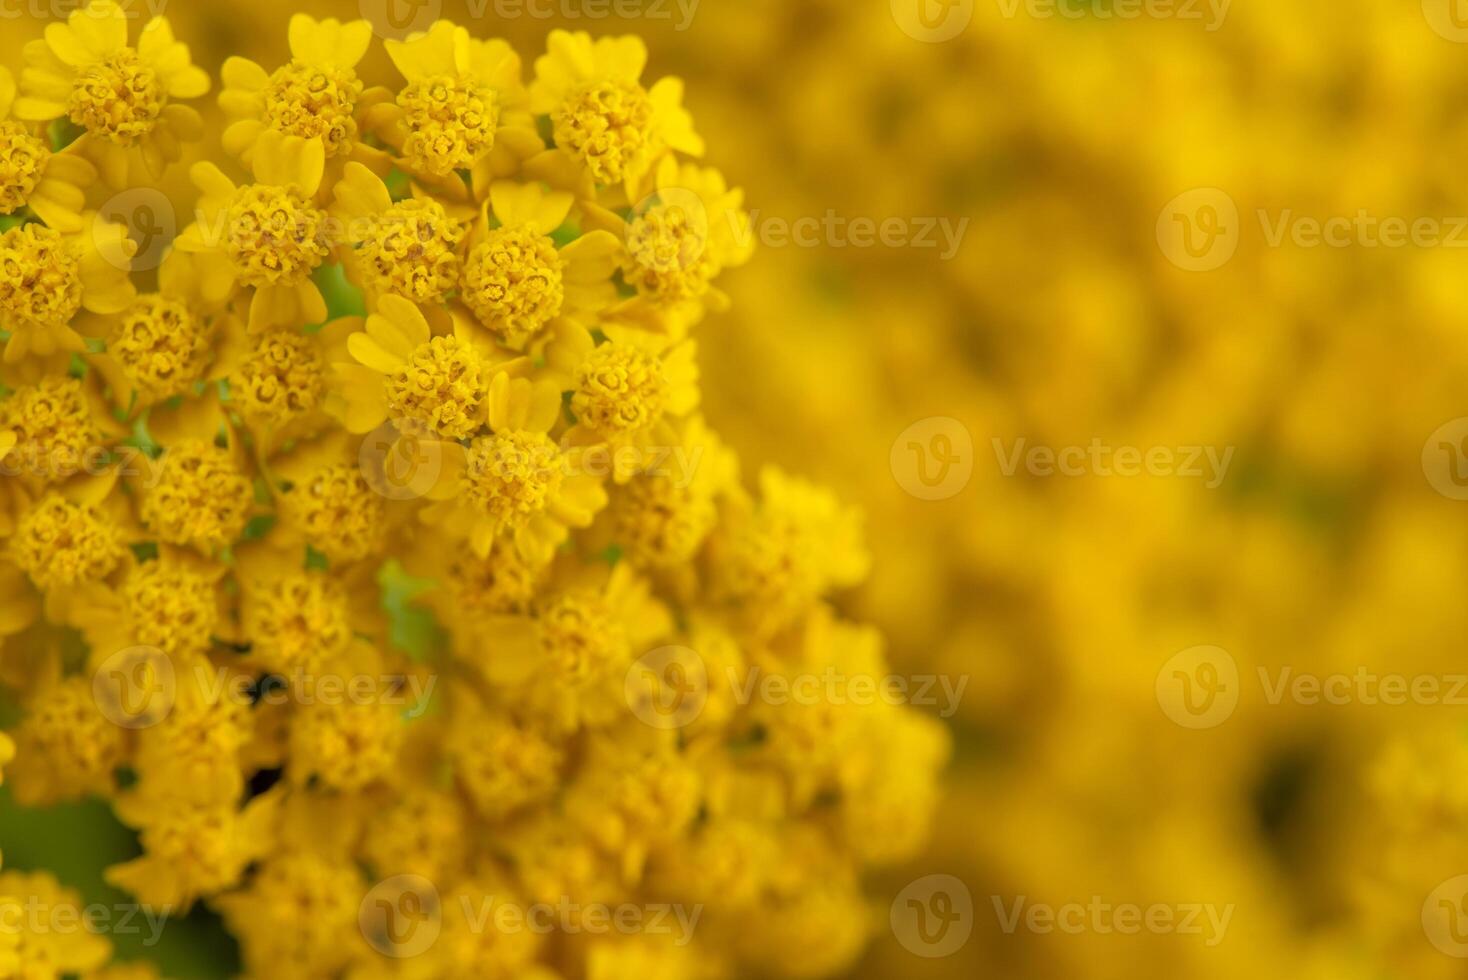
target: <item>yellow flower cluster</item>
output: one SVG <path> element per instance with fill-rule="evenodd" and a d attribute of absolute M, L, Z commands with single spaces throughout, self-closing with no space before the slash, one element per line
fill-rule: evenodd
<path fill-rule="evenodd" d="M 892 697 L 871 697 L 887 672 L 879 635 L 840 616 L 828 598 L 868 573 L 860 516 L 825 489 L 767 467 L 750 490 L 734 454 L 702 417 L 695 326 L 729 305 L 716 280 L 751 257 L 741 192 L 707 166 L 677 78 L 646 81 L 643 41 L 555 31 L 528 70 L 512 47 L 444 20 L 384 47 L 398 77 L 373 79 L 358 71 L 375 42 L 369 23 L 290 17 L 288 63 L 223 62 L 217 159 L 196 104 L 212 83 L 162 17 L 136 31 L 114 0 L 92 0 L 27 47 L 19 79 L 0 69 L 0 453 L 0 681 L 22 711 L 0 743 L 8 793 L 24 807 L 98 796 L 139 836 L 141 855 L 107 870 L 107 880 L 151 908 L 212 910 L 238 941 L 245 975 L 286 979 L 825 976 L 851 965 L 874 931 L 861 876 L 920 848 L 949 746 L 943 726 Z M 149 975 L 146 966 L 111 967 L 98 935 L 0 928 L 0 978 Z M 106 207 L 202 152 L 188 171 L 198 202 L 154 270 L 133 267 L 142 247 Z M 76 903 L 48 875 L 4 874 L 0 893 L 31 903 Z"/>

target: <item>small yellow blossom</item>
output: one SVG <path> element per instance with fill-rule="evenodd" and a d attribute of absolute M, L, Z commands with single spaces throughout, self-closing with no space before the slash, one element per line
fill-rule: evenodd
<path fill-rule="evenodd" d="M 28 68 L 22 77 L 23 95 L 14 104 L 16 117 L 37 122 L 65 117 L 84 130 L 76 148 L 95 162 L 108 183 L 117 188 L 127 187 L 132 164 L 139 163 L 149 178 L 156 179 L 168 164 L 181 158 L 182 144 L 202 138 L 202 119 L 196 110 L 176 100 L 202 97 L 210 87 L 209 73 L 191 63 L 187 46 L 175 40 L 167 18 L 155 17 L 145 24 L 135 47 L 128 46 L 128 12 L 112 0 L 91 0 L 86 6 L 71 13 L 66 24 L 48 24 L 44 40 L 30 42 L 24 50 Z"/>
<path fill-rule="evenodd" d="M 690 116 L 682 106 L 683 83 L 678 78 L 663 78 L 646 90 L 640 80 L 647 56 L 645 44 L 635 36 L 593 39 L 588 33 L 553 30 L 547 40 L 547 53 L 535 61 L 535 79 L 530 88 L 531 110 L 538 115 L 549 115 L 557 145 L 571 152 L 601 185 L 624 185 L 629 203 L 639 200 L 638 189 L 653 166 L 671 149 L 696 156 L 703 155 L 703 140 L 695 133 Z"/>

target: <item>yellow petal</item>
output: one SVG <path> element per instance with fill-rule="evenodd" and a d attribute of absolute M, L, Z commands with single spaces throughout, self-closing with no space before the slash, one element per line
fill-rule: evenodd
<path fill-rule="evenodd" d="M 490 200 L 494 213 L 505 226 L 528 224 L 543 234 L 548 234 L 563 223 L 574 201 L 573 195 L 564 191 L 548 192 L 537 184 L 521 184 L 508 181 L 499 181 L 490 186 Z"/>

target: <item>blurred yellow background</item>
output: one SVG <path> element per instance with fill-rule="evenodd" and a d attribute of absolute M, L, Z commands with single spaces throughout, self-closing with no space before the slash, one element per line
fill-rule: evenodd
<path fill-rule="evenodd" d="M 968 679 L 951 718 L 957 749 L 931 845 L 921 860 L 872 883 L 879 907 L 923 875 L 954 875 L 968 892 L 968 939 L 947 957 L 920 957 L 882 929 L 857 976 L 1055 978 L 1430 978 L 1468 975 L 1463 893 L 1451 880 L 1468 871 L 1468 689 L 1459 690 L 1468 555 L 1468 490 L 1460 479 L 1468 405 L 1468 21 L 1450 0 L 1252 2 L 1108 0 L 645 0 L 640 17 L 590 17 L 586 0 L 444 2 L 440 15 L 533 52 L 555 26 L 646 37 L 654 75 L 678 74 L 716 162 L 755 212 L 756 258 L 724 280 L 735 304 L 701 330 L 707 417 L 747 459 L 773 461 L 827 483 L 867 511 L 875 572 L 842 608 L 883 628 L 900 673 Z M 223 3 L 171 0 L 164 11 L 212 75 L 228 54 L 281 63 L 289 12 L 355 18 L 378 0 Z M 1005 927 L 1019 906 L 1087 906 L 1081 928 Z M 1174 923 L 1124 934 L 1096 906 L 1167 906 Z M 24 14 L 4 21 L 7 63 L 45 22 Z M 1178 924 L 1193 906 L 1227 916 L 1226 929 Z M 1418 683 L 1398 705 L 1387 675 Z M 1125 449 L 1142 459 L 1137 476 L 1121 475 Z M 861 227 L 889 228 L 888 241 L 862 242 Z M 183 167 L 171 171 L 181 203 L 189 194 Z"/>

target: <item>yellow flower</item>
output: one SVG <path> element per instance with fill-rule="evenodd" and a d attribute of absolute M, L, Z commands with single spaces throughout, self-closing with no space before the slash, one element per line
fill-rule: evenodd
<path fill-rule="evenodd" d="M 533 338 L 570 320 L 609 306 L 617 298 L 612 278 L 620 248 L 614 236 L 605 230 L 591 230 L 560 246 L 551 235 L 566 222 L 575 198 L 567 191 L 548 191 L 541 185 L 498 181 L 493 183 L 462 264 L 459 299 L 504 346 L 520 350 Z"/>
<path fill-rule="evenodd" d="M 459 248 L 466 232 L 461 222 L 452 217 L 444 205 L 429 195 L 393 201 L 383 180 L 360 163 L 349 163 L 333 191 L 335 203 L 331 213 L 345 226 L 346 240 L 342 250 L 350 276 L 362 287 L 371 306 L 385 294 L 397 295 L 421 305 L 442 304 L 458 288 L 460 261 Z"/>
<path fill-rule="evenodd" d="M 157 459 L 148 461 L 141 488 L 139 514 L 144 525 L 157 539 L 168 544 L 195 548 L 204 553 L 213 553 L 236 541 L 244 530 L 254 504 L 254 489 L 236 452 L 196 437 L 172 441 Z"/>
<path fill-rule="evenodd" d="M 188 46 L 176 41 L 166 18 L 156 17 L 145 23 L 135 49 L 128 45 L 128 15 L 114 0 L 91 0 L 85 8 L 73 11 L 65 24 L 48 24 L 44 40 L 31 41 L 23 50 L 28 67 L 22 77 L 23 95 L 14 104 L 16 118 L 45 122 L 65 116 L 84 130 L 76 148 L 97 164 L 106 182 L 117 188 L 128 187 L 130 165 L 140 162 L 149 178 L 157 179 L 168 164 L 180 159 L 183 143 L 199 140 L 202 134 L 202 119 L 196 110 L 173 100 L 202 97 L 210 87 L 209 74 L 191 64 Z"/>
<path fill-rule="evenodd" d="M 520 59 L 504 40 L 476 40 L 463 28 L 440 19 L 425 33 L 404 41 L 385 41 L 387 53 L 407 83 L 398 96 L 385 138 L 400 150 L 403 165 L 414 175 L 430 179 L 443 178 L 458 170 L 476 171 L 487 165 L 501 127 L 530 127 L 530 119 L 525 110 L 526 96 L 520 80 Z"/>
<path fill-rule="evenodd" d="M 457 688 L 450 702 L 450 720 L 445 741 L 446 756 L 452 765 L 456 781 L 482 819 L 495 822 L 552 798 L 558 788 L 566 756 L 562 741 L 532 722 L 522 720 L 499 704 L 487 705 L 473 692 Z"/>
<path fill-rule="evenodd" d="M 234 297 L 242 287 L 252 290 L 248 321 L 252 331 L 275 325 L 297 327 L 326 320 L 326 303 L 310 275 L 329 255 L 330 221 L 314 199 L 322 185 L 325 158 L 321 142 L 267 131 L 260 135 L 253 169 L 255 183 L 237 187 L 214 163 L 200 162 L 191 167 L 191 178 L 200 191 L 197 219 L 178 236 L 176 248 L 196 255 L 201 290 L 206 301 L 221 303 Z"/>
<path fill-rule="evenodd" d="M 346 340 L 352 325 L 340 320 L 304 331 L 294 326 L 280 325 L 249 329 L 235 317 L 224 317 L 215 362 L 210 373 L 224 382 L 228 406 L 235 411 L 252 438 L 258 455 L 267 458 L 283 445 L 316 436 L 329 427 L 332 421 L 326 411 L 330 365 L 346 356 Z"/>
<path fill-rule="evenodd" d="M 98 709 L 90 676 L 77 676 L 43 679 L 28 698 L 27 711 L 14 735 L 16 753 L 9 774 L 15 799 L 23 806 L 44 806 L 94 793 L 109 796 L 115 789 L 115 772 L 127 758 L 126 732 Z"/>
<path fill-rule="evenodd" d="M 547 40 L 547 53 L 535 61 L 535 79 L 530 88 L 531 112 L 549 116 L 556 144 L 572 153 L 600 185 L 624 185 L 628 203 L 637 202 L 645 176 L 670 149 L 697 156 L 703 154 L 703 140 L 695 133 L 690 116 L 682 106 L 683 82 L 670 76 L 645 89 L 639 81 L 648 55 L 643 41 L 635 36 L 593 39 L 588 33 L 553 30 Z"/>
<path fill-rule="evenodd" d="M 598 540 L 604 548 L 614 546 L 624 551 L 626 559 L 636 565 L 671 571 L 690 562 L 718 522 L 717 500 L 737 486 L 737 460 L 697 416 L 688 419 L 676 445 L 656 464 L 655 471 L 635 476 L 612 493 L 606 521 L 602 523 Z"/>
<path fill-rule="evenodd" d="M 114 403 L 128 418 L 156 403 L 187 393 L 203 378 L 212 355 L 215 321 L 199 292 L 193 255 L 172 249 L 158 268 L 158 291 L 139 294 L 130 306 L 101 320 L 104 351 L 90 356 L 90 363 L 107 382 Z"/>
<path fill-rule="evenodd" d="M 209 649 L 216 628 L 222 619 L 224 592 L 218 587 L 228 570 L 225 564 L 200 557 L 191 551 L 163 545 L 155 559 L 141 562 L 125 555 L 125 569 L 116 582 L 94 582 L 79 587 L 80 594 L 72 619 L 88 640 L 98 660 L 136 644 L 158 649 L 180 664 L 192 663 Z"/>
<path fill-rule="evenodd" d="M 566 435 L 567 444 L 596 450 L 610 460 L 615 481 L 622 484 L 646 467 L 668 459 L 682 442 L 671 421 L 696 409 L 699 397 L 695 343 L 688 339 L 668 347 L 662 339 L 646 333 L 622 333 L 626 339 L 596 343 L 585 329 L 572 324 L 561 330 L 547 350 L 547 360 L 556 376 L 569 378 L 572 394 L 569 407 L 577 422 Z"/>
<path fill-rule="evenodd" d="M 263 858 L 275 847 L 275 828 L 280 800 L 278 792 L 261 795 L 240 808 L 230 801 L 185 806 L 169 799 L 154 800 L 142 793 L 127 793 L 113 804 L 119 820 L 138 830 L 144 855 L 105 869 L 107 883 L 125 890 L 145 905 L 187 912 L 197 899 L 211 896 L 236 885 L 250 864 Z"/>
<path fill-rule="evenodd" d="M 547 434 L 560 416 L 560 393 L 548 382 L 533 383 L 501 373 L 495 376 L 484 399 L 490 434 L 474 438 L 467 447 L 454 443 L 440 443 L 442 473 L 428 495 L 434 502 L 421 512 L 422 520 L 453 538 L 467 540 L 475 554 L 486 557 L 499 537 L 510 539 L 520 557 L 532 566 L 544 565 L 573 528 L 586 527 L 607 501 L 598 476 L 583 470 L 580 456 L 564 452 Z"/>
<path fill-rule="evenodd" d="M 252 875 L 246 887 L 215 898 L 211 903 L 221 914 L 230 932 L 239 940 L 245 965 L 251 975 L 301 980 L 335 975 L 364 943 L 357 927 L 359 906 L 368 889 L 355 865 L 314 853 L 278 851 L 268 857 Z"/>
<path fill-rule="evenodd" d="M 508 357 L 498 352 L 486 336 L 459 317 L 452 317 L 450 334 L 437 333 L 414 303 L 399 296 L 382 296 L 377 311 L 366 319 L 363 330 L 348 335 L 346 344 L 355 363 L 335 363 L 336 413 L 350 433 L 369 433 L 388 420 L 418 425 L 434 436 L 460 440 L 480 430 L 487 419 L 489 381 L 494 372 L 508 364 Z"/>
<path fill-rule="evenodd" d="M 300 445 L 271 463 L 274 476 L 279 482 L 277 502 L 280 521 L 273 535 L 281 547 L 314 548 L 333 565 L 361 560 L 379 551 L 386 544 L 388 512 L 385 498 L 373 488 L 362 471 L 359 455 L 344 437 L 328 436 L 314 442 Z"/>
<path fill-rule="evenodd" d="M 128 238 L 125 226 L 89 217 L 83 220 L 84 229 L 70 234 L 32 222 L 0 232 L 0 328 L 9 333 L 3 359 L 11 364 L 30 354 L 44 357 L 60 351 L 81 352 L 87 348 L 84 339 L 73 326 L 73 321 L 82 310 L 103 314 L 119 313 L 133 303 L 137 292 L 128 275 L 137 244 Z"/>
<path fill-rule="evenodd" d="M 558 732 L 604 726 L 629 714 L 623 687 L 636 650 L 639 655 L 670 631 L 671 623 L 667 608 L 651 592 L 650 585 L 623 563 L 597 581 L 595 569 L 583 573 L 587 581 L 573 581 L 539 601 L 530 617 L 488 617 L 484 623 L 495 642 L 478 652 L 473 662 L 495 686 L 505 691 L 527 715 Z"/>
<path fill-rule="evenodd" d="M 110 957 L 112 948 L 110 941 L 94 929 L 80 925 L 86 921 L 81 895 L 73 889 L 64 887 L 50 873 L 0 872 L 0 921 L 6 924 L 0 931 L 0 967 L 8 954 L 16 965 L 12 970 L 0 974 L 9 980 L 58 980 L 102 967 Z M 75 928 L 61 927 L 65 923 L 77 923 Z"/>
<path fill-rule="evenodd" d="M 291 61 L 270 73 L 254 62 L 238 56 L 226 59 L 220 72 L 223 85 L 218 101 L 229 121 L 222 138 L 224 148 L 250 166 L 262 132 L 269 131 L 321 142 L 328 161 L 344 158 L 380 163 L 381 154 L 360 141 L 359 115 L 368 104 L 391 95 L 380 88 L 364 98 L 364 86 L 355 69 L 368 50 L 372 37 L 370 24 L 363 19 L 344 23 L 332 18 L 319 21 L 304 13 L 295 13 L 290 20 L 288 33 Z"/>
<path fill-rule="evenodd" d="M 74 152 L 53 152 L 47 141 L 35 132 L 36 127 L 10 118 L 16 98 L 15 77 L 8 68 L 0 65 L 0 214 L 11 215 L 27 208 L 51 228 L 65 232 L 77 232 L 83 229 L 84 189 L 97 179 L 96 168 Z"/>
<path fill-rule="evenodd" d="M 758 633 L 767 634 L 780 630 L 811 607 L 829 588 L 856 585 L 866 574 L 871 560 L 863 542 L 861 515 L 855 508 L 843 507 L 831 492 L 767 466 L 760 474 L 761 502 L 733 508 L 711 538 L 708 563 L 715 593 L 740 606 L 743 619 Z"/>
<path fill-rule="evenodd" d="M 746 263 L 753 253 L 754 237 L 748 214 L 743 209 L 743 190 L 729 188 L 719 170 L 683 163 L 668 155 L 658 164 L 654 191 L 625 220 L 594 207 L 587 209 L 598 226 L 610 228 L 626 244 L 621 269 L 624 281 L 637 290 L 637 296 L 626 301 L 614 314 L 636 320 L 643 306 L 651 307 L 656 321 L 673 337 L 680 337 L 708 311 L 727 311 L 730 298 L 712 283 L 723 270 Z"/>

